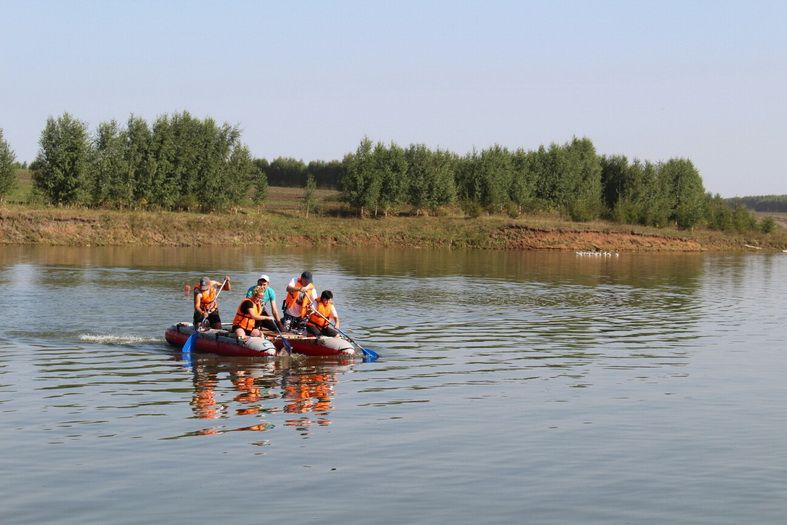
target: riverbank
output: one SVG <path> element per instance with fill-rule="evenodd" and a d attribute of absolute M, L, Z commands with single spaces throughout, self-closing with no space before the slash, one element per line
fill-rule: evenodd
<path fill-rule="evenodd" d="M 22 206 L 0 205 L 0 244 L 36 244 L 78 246 L 231 246 L 255 245 L 270 246 L 368 246 L 437 247 L 525 250 L 567 250 L 625 252 L 656 251 L 731 251 L 759 249 L 778 251 L 787 248 L 787 236 L 782 228 L 768 235 L 758 233 L 734 234 L 702 230 L 692 232 L 656 229 L 602 222 L 574 223 L 548 217 L 526 217 L 515 219 L 504 217 L 391 217 L 380 219 L 367 219 L 312 216 L 308 219 L 299 213 L 273 212 L 247 207 L 233 213 L 215 214 L 98 210 L 67 208 L 33 208 Z"/>

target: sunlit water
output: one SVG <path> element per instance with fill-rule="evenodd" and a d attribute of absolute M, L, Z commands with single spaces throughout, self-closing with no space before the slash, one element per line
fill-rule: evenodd
<path fill-rule="evenodd" d="M 588 258 L 569 253 L 398 250 L 278 251 L 215 249 L 87 249 L 3 247 L 0 256 L 0 309 L 5 327 L 0 346 L 0 523 L 306 523 L 784 523 L 787 515 L 787 367 L 785 363 L 787 255 L 622 255 L 617 258 Z M 195 355 L 190 363 L 162 340 L 166 325 L 191 318 L 191 300 L 181 289 L 206 273 L 217 279 L 231 274 L 236 289 L 220 296 L 222 316 L 228 322 L 243 293 L 261 271 L 270 275 L 280 300 L 287 280 L 304 269 L 313 269 L 318 289 L 333 289 L 345 329 L 360 343 L 384 355 L 378 362 L 281 359 L 268 361 Z"/>

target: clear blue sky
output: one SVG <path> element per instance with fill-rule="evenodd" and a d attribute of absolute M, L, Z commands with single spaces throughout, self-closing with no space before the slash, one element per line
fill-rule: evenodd
<path fill-rule="evenodd" d="M 241 126 L 244 141 L 256 157 L 292 156 L 307 161 L 337 159 L 355 149 L 361 138 L 446 148 L 461 154 L 495 144 L 531 149 L 583 135 L 592 139 L 599 153 L 658 161 L 674 157 L 689 157 L 699 169 L 707 190 L 724 195 L 787 194 L 784 154 L 787 150 L 787 1 L 512 1 L 204 2 L 194 1 L 0 1 L 0 125 L 19 160 L 33 160 L 46 118 L 68 111 L 91 126 L 115 118 L 123 123 L 131 113 L 150 119 L 180 110 Z"/>

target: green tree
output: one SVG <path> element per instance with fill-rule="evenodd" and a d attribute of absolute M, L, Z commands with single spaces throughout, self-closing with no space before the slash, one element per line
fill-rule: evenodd
<path fill-rule="evenodd" d="M 303 187 L 306 181 L 306 166 L 302 160 L 286 157 L 278 157 L 271 162 L 266 172 L 269 184 L 272 186 L 295 187 Z"/>
<path fill-rule="evenodd" d="M 252 179 L 256 170 L 252 157 L 247 147 L 239 142 L 239 136 L 232 139 L 229 145 L 230 152 L 228 161 L 223 169 L 220 169 L 221 180 L 219 182 L 220 188 L 218 192 L 219 196 L 215 201 L 215 208 L 223 208 L 229 205 L 239 205 L 246 201 Z"/>
<path fill-rule="evenodd" d="M 88 165 L 91 153 L 86 124 L 74 118 L 65 112 L 61 117 L 48 119 L 40 138 L 40 149 L 36 160 L 38 169 L 33 172 L 33 182 L 35 187 L 50 202 L 56 204 L 76 204 L 82 202 L 86 193 L 88 174 Z"/>
<path fill-rule="evenodd" d="M 4 200 L 5 196 L 9 194 L 16 186 L 15 155 L 6 141 L 3 134 L 3 130 L 0 128 L 0 203 Z"/>
<path fill-rule="evenodd" d="M 374 165 L 377 172 L 374 177 L 380 179 L 380 190 L 378 200 L 378 206 L 386 217 L 394 209 L 405 201 L 408 184 L 407 161 L 404 149 L 392 142 L 388 147 L 378 142 L 373 151 Z"/>
<path fill-rule="evenodd" d="M 417 214 L 426 211 L 436 212 L 440 207 L 453 203 L 456 197 L 456 157 L 448 151 L 440 150 L 433 152 L 423 144 L 409 146 L 405 151 L 409 186 L 408 201 L 415 209 Z"/>
<path fill-rule="evenodd" d="M 124 175 L 124 183 L 132 188 L 132 199 L 127 205 L 134 207 L 146 208 L 153 203 L 155 194 L 154 189 L 154 182 L 156 167 L 156 162 L 152 150 L 152 132 L 148 124 L 144 119 L 131 115 L 128 120 L 124 136 L 125 140 L 124 155 L 125 164 L 127 171 Z"/>
<path fill-rule="evenodd" d="M 254 187 L 254 203 L 258 205 L 262 204 L 267 199 L 268 185 L 268 181 L 266 173 L 269 166 L 267 159 L 254 159 L 253 185 Z"/>
<path fill-rule="evenodd" d="M 314 177 L 318 188 L 338 189 L 344 174 L 344 167 L 341 161 L 336 160 L 332 160 L 327 162 L 323 161 L 310 161 L 306 168 L 306 174 Z"/>
<path fill-rule="evenodd" d="M 601 167 L 602 192 L 604 203 L 608 210 L 614 210 L 620 198 L 626 193 L 629 170 L 629 161 L 624 155 L 616 155 L 614 156 L 603 156 L 599 159 Z"/>
<path fill-rule="evenodd" d="M 379 172 L 375 167 L 375 160 L 373 156 L 373 147 L 372 142 L 368 137 L 364 137 L 354 153 L 349 154 L 344 158 L 345 174 L 342 180 L 342 186 L 343 199 L 363 217 L 370 210 L 374 210 L 378 203 L 381 186 Z"/>
<path fill-rule="evenodd" d="M 529 153 L 522 148 L 518 148 L 513 154 L 512 159 L 513 179 L 511 183 L 510 194 L 511 201 L 516 208 L 517 214 L 521 214 L 524 210 L 534 211 L 539 207 L 535 199 L 536 175 L 533 167 L 534 159 L 534 155 Z"/>
<path fill-rule="evenodd" d="M 602 198 L 601 165 L 594 146 L 588 138 L 575 138 L 564 147 L 566 163 L 564 165 L 566 170 L 562 175 L 567 193 L 567 210 L 573 221 L 587 221 L 597 219 L 600 214 Z"/>
<path fill-rule="evenodd" d="M 468 208 L 469 203 L 476 204 L 488 212 L 493 213 L 502 211 L 507 203 L 513 200 L 511 196 L 516 178 L 513 155 L 505 148 L 495 145 L 478 153 L 474 151 L 464 156 L 458 163 L 456 173 L 457 188 L 460 199 L 465 203 L 463 207 Z"/>
<path fill-rule="evenodd" d="M 133 181 L 128 179 L 129 170 L 126 158 L 126 140 L 125 133 L 119 129 L 117 122 L 113 120 L 107 123 L 101 123 L 98 127 L 94 143 L 93 156 L 90 166 L 90 201 L 93 206 L 105 207 L 109 206 L 122 207 L 129 206 L 133 199 L 134 192 Z"/>
<path fill-rule="evenodd" d="M 767 234 L 771 233 L 775 230 L 776 226 L 775 219 L 771 216 L 765 216 L 760 222 L 758 226 L 761 232 Z"/>
<path fill-rule="evenodd" d="M 615 175 L 615 203 L 611 213 L 613 219 L 622 223 L 640 224 L 654 226 L 664 226 L 668 222 L 671 211 L 671 206 L 668 194 L 668 186 L 658 167 L 652 163 L 636 160 L 630 164 L 618 164 L 612 169 L 620 169 Z M 613 163 L 619 162 L 619 158 L 613 158 Z M 606 169 L 610 168 L 608 163 Z"/>
<path fill-rule="evenodd" d="M 709 228 L 721 231 L 731 231 L 733 227 L 732 210 L 725 200 L 718 194 L 714 195 L 706 194 L 705 213 L 706 224 Z"/>
<path fill-rule="evenodd" d="M 305 217 L 308 219 L 310 213 L 316 209 L 317 202 L 316 193 L 317 185 L 314 176 L 310 174 L 307 178 L 307 181 L 305 185 L 303 201 L 303 205 L 305 212 Z"/>
<path fill-rule="evenodd" d="M 704 216 L 705 193 L 700 175 L 690 160 L 686 159 L 670 159 L 660 167 L 662 175 L 669 185 L 669 196 L 671 204 L 671 218 L 680 228 L 693 228 Z"/>

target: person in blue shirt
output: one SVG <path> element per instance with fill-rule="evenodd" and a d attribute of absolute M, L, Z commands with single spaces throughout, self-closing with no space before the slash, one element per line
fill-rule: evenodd
<path fill-rule="evenodd" d="M 264 274 L 259 276 L 256 285 L 251 286 L 246 293 L 246 298 L 250 298 L 254 295 L 254 291 L 258 286 L 265 287 L 265 292 L 262 299 L 266 316 L 267 314 L 267 306 L 270 305 L 272 312 L 272 316 L 274 320 L 270 320 L 258 321 L 256 328 L 265 329 L 275 331 L 276 327 L 273 323 L 275 322 L 281 330 L 282 325 L 280 313 L 276 305 L 276 297 L 273 288 L 269 286 L 270 279 L 268 275 Z"/>

